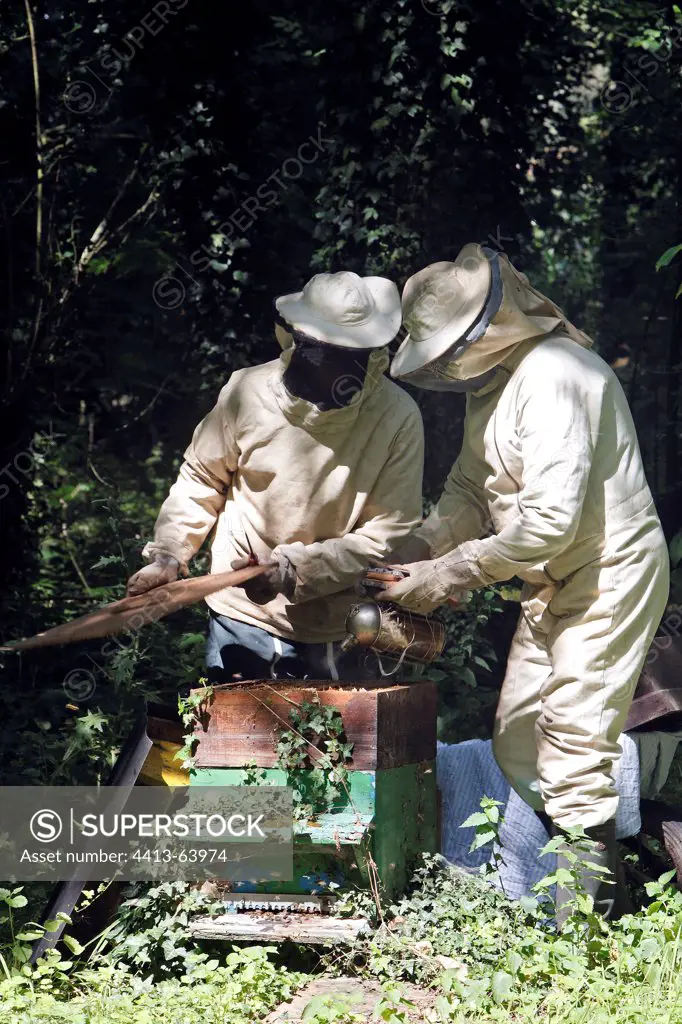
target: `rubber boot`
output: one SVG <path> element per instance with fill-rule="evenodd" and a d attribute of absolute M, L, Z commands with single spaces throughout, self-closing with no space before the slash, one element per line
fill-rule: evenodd
<path fill-rule="evenodd" d="M 596 870 L 586 867 L 579 872 L 582 891 L 594 900 L 594 910 L 608 920 L 617 920 L 624 915 L 633 912 L 633 908 L 625 881 L 624 869 L 618 851 L 615 830 L 615 819 L 603 824 L 585 829 L 585 833 L 595 845 L 594 849 L 584 856 L 586 860 L 608 871 L 608 875 L 598 879 Z M 557 885 L 556 898 L 557 926 L 560 931 L 572 909 L 570 901 L 574 899 L 575 894 L 571 888 Z M 571 864 L 560 852 L 557 856 L 557 868 L 571 869 Z M 557 826 L 553 825 L 553 835 L 563 834 Z"/>

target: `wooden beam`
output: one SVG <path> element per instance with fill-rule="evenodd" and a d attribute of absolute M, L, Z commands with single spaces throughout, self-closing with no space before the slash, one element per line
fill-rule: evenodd
<path fill-rule="evenodd" d="M 152 746 L 152 742 L 147 734 L 146 716 L 140 716 L 124 745 L 106 783 L 106 786 L 129 787 L 135 784 L 149 752 Z M 41 922 L 57 920 L 59 914 L 71 915 L 87 883 L 84 879 L 72 879 L 58 883 L 41 918 Z M 65 922 L 60 919 L 54 931 L 45 933 L 40 939 L 34 942 L 29 962 L 34 964 L 59 942 L 65 927 Z"/>
<path fill-rule="evenodd" d="M 365 919 L 337 918 L 319 914 L 307 914 L 264 911 L 260 913 L 230 913 L 211 918 L 199 918 L 189 923 L 189 932 L 195 938 L 222 941 L 272 941 L 276 942 L 291 941 L 316 945 L 330 943 L 350 944 L 369 931 L 369 925 Z"/>

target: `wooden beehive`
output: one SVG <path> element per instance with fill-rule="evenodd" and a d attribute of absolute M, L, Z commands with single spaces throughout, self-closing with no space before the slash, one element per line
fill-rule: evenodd
<path fill-rule="evenodd" d="M 263 783 L 270 785 L 296 785 L 301 790 L 320 755 L 310 749 L 310 768 L 298 769 L 294 777 L 277 764 L 277 740 L 283 730 L 290 728 L 289 713 L 294 704 L 317 703 L 335 708 L 342 717 L 345 741 L 353 745 L 344 792 L 318 816 L 295 824 L 294 881 L 259 885 L 241 882 L 236 891 L 321 894 L 332 888 L 371 887 L 375 869 L 383 894 L 394 898 L 404 887 L 411 868 L 421 853 L 437 851 L 436 804 L 436 687 L 430 682 L 388 686 L 356 685 L 307 680 L 215 687 L 211 702 L 194 730 L 197 743 L 190 785 L 245 785 L 256 767 Z"/>

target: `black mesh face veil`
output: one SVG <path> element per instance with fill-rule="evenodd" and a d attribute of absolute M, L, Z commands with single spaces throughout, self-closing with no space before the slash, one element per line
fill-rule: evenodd
<path fill-rule="evenodd" d="M 452 364 L 459 360 L 466 350 L 485 334 L 493 318 L 499 310 L 503 295 L 503 286 L 498 254 L 492 250 L 484 248 L 483 251 L 490 262 L 491 272 L 491 282 L 482 312 L 463 338 L 457 341 L 440 357 L 421 368 L 401 377 L 405 382 L 424 389 L 436 391 L 451 391 L 474 390 L 486 383 L 493 375 L 493 370 L 469 381 L 463 380 L 457 376 Z"/>
<path fill-rule="evenodd" d="M 295 329 L 285 320 L 274 305 L 275 322 L 292 336 L 294 343 L 291 357 L 284 373 L 284 384 L 288 391 L 294 396 L 310 402 L 322 410 L 345 407 L 351 403 L 363 388 L 368 364 L 372 349 L 354 349 L 318 340 Z"/>

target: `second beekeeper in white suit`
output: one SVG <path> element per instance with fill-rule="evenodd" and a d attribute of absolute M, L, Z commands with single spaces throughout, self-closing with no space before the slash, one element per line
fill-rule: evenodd
<path fill-rule="evenodd" d="M 501 768 L 520 795 L 561 829 L 581 825 L 604 850 L 605 865 L 613 869 L 615 854 L 614 820 L 617 802 L 612 773 L 620 753 L 619 741 L 638 676 L 666 603 L 669 583 L 668 551 L 644 472 L 632 417 L 621 385 L 608 365 L 592 350 L 590 341 L 503 256 L 469 243 L 454 261 L 434 264 L 409 279 L 403 293 L 403 314 L 408 333 L 391 366 L 392 376 L 428 389 L 467 392 L 464 442 L 437 506 L 399 555 L 409 565 L 410 577 L 391 589 L 390 598 L 415 611 L 428 611 L 459 592 L 519 576 L 523 582 L 521 611 L 497 711 L 493 750 Z M 599 909 L 609 913 L 614 899 L 604 899 Z"/>

